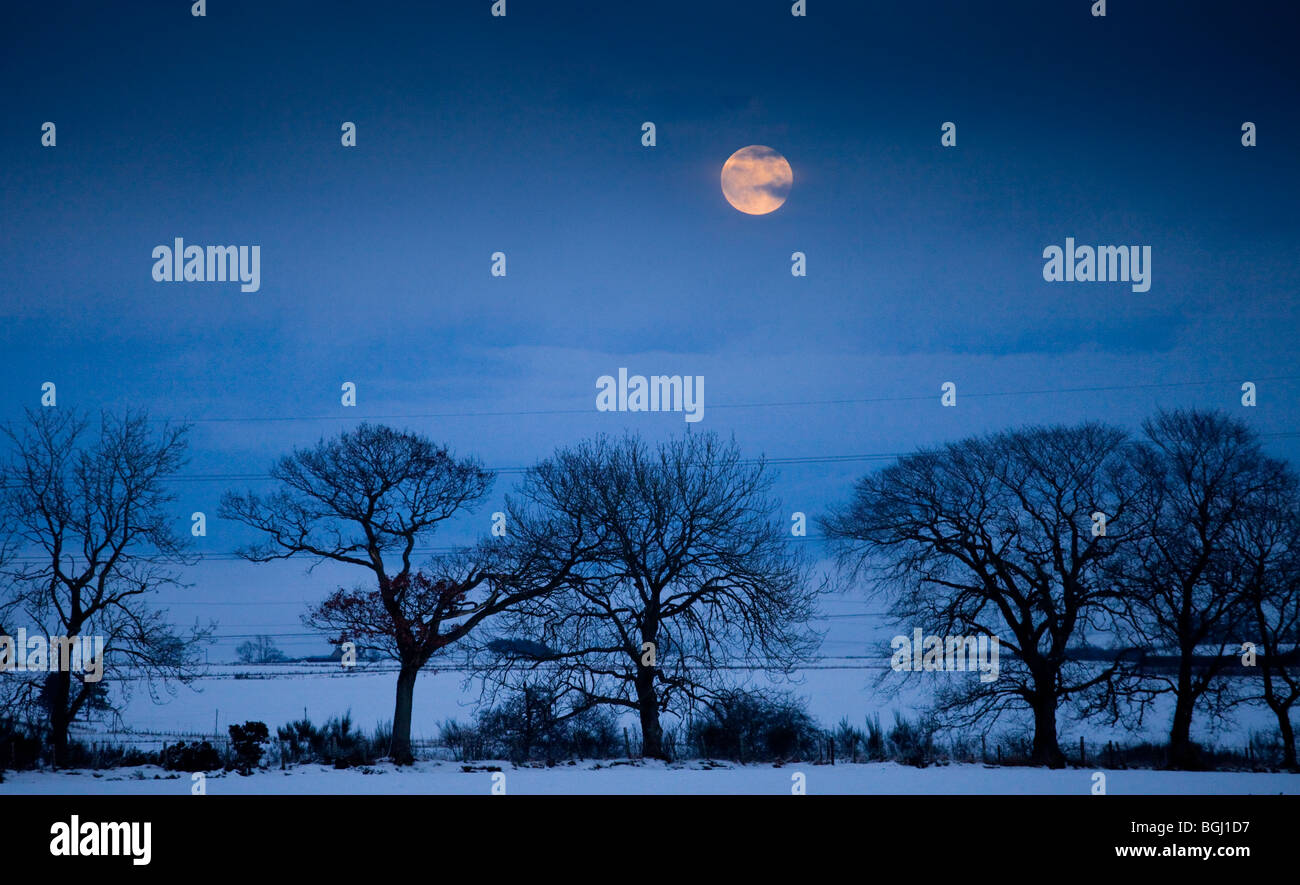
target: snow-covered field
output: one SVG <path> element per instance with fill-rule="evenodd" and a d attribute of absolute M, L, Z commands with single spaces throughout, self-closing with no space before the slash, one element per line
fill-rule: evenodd
<path fill-rule="evenodd" d="M 422 762 L 400 771 L 387 763 L 356 770 L 338 770 L 318 765 L 299 765 L 286 771 L 266 770 L 247 776 L 220 772 L 205 777 L 207 795 L 322 794 L 443 794 L 484 795 L 492 793 L 495 773 L 482 769 L 495 765 L 501 769 L 506 794 L 698 794 L 790 794 L 796 776 L 802 774 L 807 794 L 1065 794 L 1090 795 L 1094 772 L 1085 769 L 1051 770 L 1032 768 L 953 765 L 917 769 L 890 763 L 819 765 L 728 765 L 714 768 L 698 763 L 579 763 L 553 767 L 515 767 L 508 763 L 477 763 L 469 773 L 458 763 Z M 100 772 L 79 771 L 6 773 L 0 794 L 189 794 L 194 784 L 190 775 L 147 766 Z M 1120 770 L 1106 772 L 1107 795 L 1198 794 L 1218 795 L 1300 793 L 1300 774 Z"/>

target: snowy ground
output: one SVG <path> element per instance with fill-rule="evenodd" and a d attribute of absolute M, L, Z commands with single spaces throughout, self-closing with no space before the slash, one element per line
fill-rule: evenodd
<path fill-rule="evenodd" d="M 1083 769 L 1057 770 L 963 764 L 918 769 L 890 763 L 822 765 L 729 765 L 713 768 L 700 763 L 580 763 L 552 768 L 515 767 L 508 763 L 475 763 L 475 771 L 465 772 L 459 763 L 424 762 L 399 770 L 386 763 L 358 770 L 338 770 L 318 765 L 300 765 L 285 771 L 265 769 L 247 777 L 219 772 L 205 777 L 207 795 L 324 794 L 445 794 L 482 795 L 492 793 L 494 773 L 483 768 L 494 765 L 502 769 L 506 794 L 789 794 L 796 775 L 803 774 L 807 794 L 1091 794 L 1094 771 Z M 190 775 L 146 766 L 99 772 L 83 771 L 6 773 L 0 794 L 189 794 L 193 783 Z M 1227 772 L 1105 771 L 1108 795 L 1193 794 L 1214 795 L 1300 793 L 1300 774 Z"/>

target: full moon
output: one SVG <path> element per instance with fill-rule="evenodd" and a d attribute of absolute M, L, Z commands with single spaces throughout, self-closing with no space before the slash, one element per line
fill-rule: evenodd
<path fill-rule="evenodd" d="M 750 215 L 766 215 L 778 209 L 788 197 L 793 181 L 793 173 L 790 165 L 780 153 L 766 146 L 752 145 L 738 150 L 729 157 L 722 168 L 721 183 L 724 196 L 735 209 Z"/>

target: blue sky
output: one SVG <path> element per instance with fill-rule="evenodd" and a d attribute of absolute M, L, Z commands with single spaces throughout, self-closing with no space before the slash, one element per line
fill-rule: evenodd
<path fill-rule="evenodd" d="M 686 430 L 680 414 L 597 414 L 594 379 L 618 371 L 705 376 L 705 428 L 734 435 L 746 452 L 777 457 L 889 453 L 1006 425 L 1099 418 L 1130 427 L 1160 405 L 1229 408 L 1271 435 L 1296 432 L 1297 375 L 1297 60 L 1277 3 L 1110 3 L 1106 18 L 1091 17 L 1090 2 L 870 4 L 810 0 L 806 19 L 789 16 L 789 3 L 616 3 L 509 0 L 505 19 L 491 18 L 486 0 L 448 4 L 210 2 L 206 18 L 191 18 L 187 5 L 8 2 L 0 12 L 4 92 L 0 143 L 0 420 L 14 420 L 53 379 L 61 407 L 145 408 L 158 417 L 196 420 L 188 481 L 178 482 L 177 519 L 214 510 L 227 482 L 203 477 L 264 472 L 276 455 L 374 415 L 428 434 L 495 467 L 521 467 L 591 433 L 634 429 L 656 438 Z M 210 560 L 195 568 L 176 619 L 218 616 L 224 633 L 301 632 L 296 601 L 323 596 L 335 572 Z M 1081 243 L 1151 245 L 1153 285 L 1143 294 L 1121 284 L 1047 284 L 1041 251 L 1070 235 Z M 260 244 L 262 288 L 153 282 L 151 249 L 178 236 L 193 244 Z M 771 216 L 743 216 L 723 200 L 717 174 L 728 155 L 749 143 L 775 147 L 795 170 L 789 201 Z M 778 488 L 788 510 L 823 511 L 874 461 L 784 465 Z M 231 551 L 245 538 L 214 517 L 199 552 Z M 446 533 L 446 544 L 486 530 L 491 503 Z M 1246 411 L 1237 401 L 1241 380 L 1259 382 L 1259 407 Z M 939 384 L 958 383 L 958 408 L 939 407 Z M 1270 435 L 1270 449 L 1295 458 L 1295 438 Z M 341 382 L 358 384 L 358 407 L 339 406 Z M 490 254 L 507 252 L 508 277 L 489 276 Z M 342 121 L 358 124 L 357 148 L 339 145 Z M 807 253 L 808 277 L 791 277 L 790 254 Z M 940 147 L 940 124 L 957 123 L 957 147 Z M 872 399 L 868 402 L 755 407 L 740 404 Z M 1258 147 L 1241 147 L 1240 125 L 1257 123 Z M 641 146 L 641 122 L 657 123 L 658 146 Z M 57 147 L 40 146 L 43 121 L 57 123 Z M 501 475 L 493 503 L 516 478 Z"/>

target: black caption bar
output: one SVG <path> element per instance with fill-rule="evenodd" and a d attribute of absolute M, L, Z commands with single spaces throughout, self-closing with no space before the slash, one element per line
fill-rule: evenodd
<path fill-rule="evenodd" d="M 876 868 L 920 862 L 973 867 L 1042 860 L 1058 868 L 1072 864 L 1165 865 L 1176 875 L 1197 863 L 1222 872 L 1290 858 L 1299 799 L 1281 796 L 1075 797 L 1030 796 L 780 796 L 762 797 L 564 796 L 130 796 L 11 796 L 4 797 L 5 825 L 0 831 L 0 856 L 40 869 L 114 872 L 128 876 L 203 870 L 207 873 L 328 871 L 337 874 L 372 872 L 377 864 L 487 863 L 494 872 L 538 873 L 542 867 L 599 861 L 620 865 L 685 863 L 687 847 L 702 867 L 761 870 L 807 851 L 806 864 L 848 862 Z"/>

